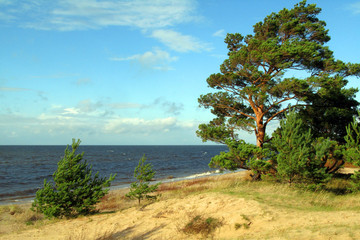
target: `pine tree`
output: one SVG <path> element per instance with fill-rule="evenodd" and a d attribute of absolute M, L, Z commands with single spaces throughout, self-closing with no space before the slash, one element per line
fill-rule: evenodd
<path fill-rule="evenodd" d="M 346 150 L 345 155 L 346 161 L 355 164 L 356 166 L 360 166 L 360 127 L 359 123 L 356 118 L 357 117 L 353 117 L 353 122 L 349 124 L 346 128 L 347 134 L 345 137 L 347 152 Z M 359 113 L 358 112 L 360 118 L 360 111 Z"/>
<path fill-rule="evenodd" d="M 268 172 L 273 167 L 271 162 L 267 160 L 273 157 L 274 152 L 267 148 L 258 148 L 256 145 L 247 143 L 243 140 L 237 141 L 229 140 L 224 141 L 230 150 L 226 152 L 222 152 L 218 155 L 214 156 L 209 163 L 209 167 L 214 168 L 226 169 L 231 170 L 235 170 L 239 168 L 245 169 L 252 170 L 253 174 L 252 175 L 253 180 L 259 180 L 261 174 Z"/>
<path fill-rule="evenodd" d="M 135 168 L 134 173 L 134 177 L 138 180 L 134 182 L 132 182 L 130 187 L 130 191 L 126 196 L 126 197 L 136 199 L 138 199 L 138 203 L 140 204 L 140 201 L 145 198 L 148 199 L 154 199 L 158 196 L 150 195 L 148 194 L 156 191 L 160 183 L 150 186 L 149 183 L 153 178 L 156 172 L 152 169 L 152 165 L 150 164 L 145 164 L 146 159 L 145 154 L 139 161 L 139 165 Z"/>
<path fill-rule="evenodd" d="M 286 116 L 286 120 L 282 120 L 280 124 L 281 129 L 281 133 L 275 135 L 272 141 L 274 145 L 279 153 L 277 157 L 277 172 L 279 177 L 286 179 L 290 184 L 305 171 L 308 160 L 310 156 L 311 150 L 311 144 L 312 140 L 310 131 L 304 131 L 303 125 L 300 119 L 297 119 L 295 113 L 293 112 Z"/>
<path fill-rule="evenodd" d="M 349 124 L 346 128 L 347 134 L 345 137 L 346 145 L 346 150 L 344 153 L 345 160 L 359 167 L 360 165 L 360 126 L 358 120 L 354 116 L 353 121 L 353 122 Z M 352 178 L 352 186 L 350 190 L 355 191 L 359 191 L 360 189 L 360 171 L 355 171 L 351 178 Z M 358 116 L 360 117 L 360 112 L 358 112 Z"/>
<path fill-rule="evenodd" d="M 320 183 L 329 179 L 330 175 L 326 172 L 326 168 L 324 166 L 326 162 L 326 155 L 332 146 L 333 142 L 328 139 L 320 139 L 317 141 L 312 137 L 311 130 L 307 128 L 297 114 L 293 110 L 286 114 L 286 119 L 283 119 L 280 123 L 280 131 L 275 133 L 272 142 L 278 153 L 277 158 L 277 174 L 280 179 L 286 179 L 290 185 L 296 181 L 304 182 L 305 181 L 309 181 L 315 183 Z"/>
<path fill-rule="evenodd" d="M 108 179 L 99 177 L 98 171 L 94 176 L 92 173 L 92 165 L 89 166 L 86 160 L 83 160 L 84 153 L 76 154 L 76 151 L 80 144 L 80 138 L 77 142 L 73 138 L 72 145 L 72 150 L 69 150 L 69 146 L 67 146 L 63 159 L 58 162 L 58 168 L 53 175 L 53 180 L 55 185 L 44 180 L 44 187 L 37 191 L 35 199 L 31 209 L 34 211 L 42 212 L 47 218 L 73 217 L 79 215 L 85 215 L 94 212 L 95 208 L 95 204 L 99 202 L 101 198 L 107 194 L 109 190 L 110 182 L 113 181 L 116 175 L 111 175 Z"/>
<path fill-rule="evenodd" d="M 213 141 L 223 143 L 226 139 L 238 140 L 237 135 L 241 129 L 255 133 L 257 147 L 264 147 L 267 126 L 271 121 L 282 118 L 290 103 L 296 102 L 296 108 L 305 108 L 302 115 L 307 124 L 320 136 L 331 129 L 331 134 L 324 136 L 337 140 L 334 136 L 343 136 L 343 129 L 348 123 L 349 118 L 359 104 L 355 98 L 356 88 L 345 89 L 348 80 L 346 78 L 352 76 L 359 76 L 360 70 L 360 64 L 346 63 L 335 59 L 333 52 L 326 45 L 330 38 L 325 22 L 317 18 L 321 11 L 315 4 L 309 4 L 305 1 L 301 1 L 291 9 L 283 9 L 276 13 L 272 13 L 253 26 L 253 34 L 243 35 L 239 33 L 227 34 L 225 42 L 229 51 L 228 56 L 220 67 L 220 72 L 212 74 L 207 78 L 208 86 L 214 90 L 209 93 L 201 96 L 198 100 L 200 105 L 206 109 L 210 109 L 215 118 L 207 124 L 201 124 L 197 133 L 204 141 Z"/>

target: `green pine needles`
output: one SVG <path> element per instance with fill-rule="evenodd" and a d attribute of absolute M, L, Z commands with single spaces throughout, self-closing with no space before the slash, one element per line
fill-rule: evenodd
<path fill-rule="evenodd" d="M 42 213 L 48 218 L 75 217 L 79 215 L 86 215 L 95 212 L 95 204 L 99 202 L 101 198 L 107 194 L 109 190 L 110 182 L 113 181 L 116 175 L 111 175 L 108 179 L 99 177 L 98 171 L 94 176 L 92 173 L 92 165 L 89 166 L 86 160 L 83 160 L 84 153 L 76 154 L 76 151 L 80 144 L 80 139 L 76 142 L 74 138 L 72 141 L 72 149 L 71 151 L 67 145 L 63 159 L 58 162 L 58 169 L 54 172 L 53 177 L 54 184 L 45 180 L 43 188 L 37 191 L 36 196 L 31 209 Z"/>
<path fill-rule="evenodd" d="M 281 133 L 274 136 L 273 143 L 279 153 L 277 156 L 277 171 L 278 175 L 288 180 L 290 185 L 296 178 L 301 176 L 305 172 L 307 164 L 309 160 L 312 150 L 311 146 L 312 140 L 310 129 L 306 130 L 304 129 L 304 125 L 301 120 L 302 119 L 297 118 L 294 111 L 286 116 L 286 120 L 282 120 L 280 124 L 281 128 Z"/>
<path fill-rule="evenodd" d="M 353 122 L 349 124 L 346 128 L 347 134 L 345 138 L 346 144 L 346 150 L 344 153 L 345 160 L 353 164 L 358 167 L 360 166 L 360 126 L 358 121 L 356 117 L 353 117 Z M 350 191 L 360 191 L 360 171 L 355 171 L 351 178 L 352 180 Z M 358 113 L 358 117 L 360 117 L 360 110 Z"/>
<path fill-rule="evenodd" d="M 150 164 L 145 164 L 146 159 L 145 154 L 139 161 L 139 165 L 135 168 L 134 173 L 134 177 L 138 180 L 130 184 L 130 192 L 125 196 L 132 199 L 138 199 L 138 203 L 140 204 L 141 200 L 144 199 L 156 199 L 157 196 L 151 195 L 148 194 L 155 192 L 157 189 L 160 183 L 150 186 L 149 183 L 153 178 L 156 172 L 152 169 L 152 165 Z"/>
<path fill-rule="evenodd" d="M 353 122 L 349 124 L 346 128 L 347 134 L 345 137 L 347 151 L 345 153 L 345 157 L 348 162 L 352 163 L 357 166 L 360 166 L 360 126 L 358 120 L 354 116 L 353 121 Z M 358 114 L 360 118 L 360 111 Z"/>
<path fill-rule="evenodd" d="M 326 181 L 330 176 L 327 172 L 325 165 L 326 152 L 329 152 L 332 142 L 328 139 L 321 138 L 316 141 L 313 137 L 310 129 L 308 129 L 293 109 L 286 116 L 286 118 L 280 122 L 280 131 L 274 133 L 273 136 L 272 143 L 278 153 L 276 158 L 277 166 L 277 177 L 288 182 L 290 185 L 294 182 L 307 182 L 320 183 Z"/>

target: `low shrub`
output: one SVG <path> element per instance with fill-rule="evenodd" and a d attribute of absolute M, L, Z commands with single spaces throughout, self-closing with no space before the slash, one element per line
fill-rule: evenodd
<path fill-rule="evenodd" d="M 210 235 L 219 227 L 223 225 L 223 223 L 221 220 L 211 217 L 206 217 L 199 215 L 194 216 L 191 220 L 180 230 L 186 234 L 200 234 L 204 237 L 208 237 Z"/>

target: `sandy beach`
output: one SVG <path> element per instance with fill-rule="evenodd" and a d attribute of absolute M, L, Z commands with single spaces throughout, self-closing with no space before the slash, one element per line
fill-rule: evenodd
<path fill-rule="evenodd" d="M 359 197 L 347 198 L 346 202 L 353 201 L 348 207 L 318 208 L 311 206 L 307 209 L 304 203 L 288 203 L 281 200 L 272 202 L 262 199 L 261 193 L 249 197 L 236 194 L 237 189 L 252 187 L 251 183 L 242 183 L 241 187 L 234 188 L 234 192 L 221 190 L 220 182 L 227 188 L 246 178 L 246 171 L 224 175 L 179 182 L 165 185 L 160 188 L 162 195 L 158 201 L 141 205 L 140 207 L 133 202 L 128 202 L 128 206 L 114 212 L 109 210 L 97 215 L 81 217 L 68 220 L 52 220 L 42 224 L 27 227 L 23 229 L 13 229 L 10 233 L 3 214 L 0 228 L 0 239 L 8 240 L 39 239 L 155 239 L 289 239 L 360 239 L 360 212 L 350 205 L 360 206 Z M 210 234 L 187 234 L 182 230 L 195 216 L 210 217 L 216 219 L 222 224 Z M 314 202 L 314 206 L 329 201 L 331 196 L 327 199 L 312 199 L 309 203 Z M 276 192 L 284 192 L 285 186 L 268 190 L 276 196 Z"/>

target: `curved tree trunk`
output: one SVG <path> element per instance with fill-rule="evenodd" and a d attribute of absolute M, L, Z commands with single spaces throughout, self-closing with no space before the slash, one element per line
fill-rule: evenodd
<path fill-rule="evenodd" d="M 256 135 L 256 145 L 261 148 L 263 147 L 263 145 L 265 138 L 265 127 L 258 127 L 258 129 Z"/>

